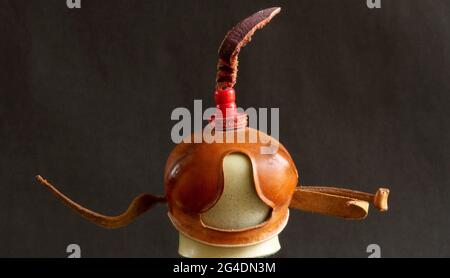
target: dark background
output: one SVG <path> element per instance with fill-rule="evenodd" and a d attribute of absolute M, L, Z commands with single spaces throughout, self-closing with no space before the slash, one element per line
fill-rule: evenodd
<path fill-rule="evenodd" d="M 82 9 L 67 9 L 65 0 L 56 1 L 0 1 L 0 257 L 66 257 L 65 247 L 71 243 L 80 244 L 83 257 L 177 257 L 178 236 L 166 216 L 167 207 L 161 205 L 147 213 L 128 227 L 115 230 L 102 229 L 77 216 L 33 180 L 38 173 L 49 178 L 65 193 L 89 208 L 108 214 L 118 213 L 125 209 L 132 198 L 142 192 L 163 194 L 163 169 L 166 158 L 174 146 L 170 138 L 172 109 L 183 106 L 193 109 L 193 99 L 203 99 L 204 107 L 212 105 L 218 46 L 226 32 L 236 23 L 259 9 L 277 5 L 282 7 L 282 12 L 263 30 L 256 33 L 252 41 L 241 53 L 237 92 L 240 107 L 280 107 L 280 139 L 290 152 L 298 167 L 302 183 L 335 185 L 373 192 L 381 185 L 388 185 L 392 191 L 389 212 L 382 214 L 373 209 L 365 221 L 349 221 L 292 210 L 289 224 L 280 236 L 282 247 L 278 257 L 367 257 L 366 246 L 372 243 L 380 244 L 383 257 L 450 256 L 449 186 L 450 98 L 450 2 L 446 0 L 382 0 L 382 9 L 367 9 L 366 0 L 236 1 L 104 1 L 82 0 Z"/>

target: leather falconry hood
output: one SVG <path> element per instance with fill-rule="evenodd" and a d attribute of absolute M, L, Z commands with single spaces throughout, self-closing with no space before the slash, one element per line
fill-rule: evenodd
<path fill-rule="evenodd" d="M 128 225 L 138 216 L 151 208 L 154 204 L 167 202 L 169 210 L 168 215 L 176 229 L 184 235 L 199 242 L 214 246 L 247 246 L 264 241 L 278 234 L 286 225 L 289 214 L 289 208 L 324 214 L 349 219 L 361 219 L 366 218 L 370 202 L 380 211 L 386 211 L 388 207 L 387 202 L 389 190 L 381 187 L 373 194 L 335 187 L 319 186 L 307 186 L 298 184 L 298 174 L 295 164 L 287 150 L 274 138 L 260 131 L 247 127 L 247 115 L 237 112 L 234 87 L 237 77 L 238 55 L 242 47 L 248 43 L 256 30 L 262 28 L 276 15 L 280 12 L 280 8 L 275 7 L 260 11 L 243 20 L 228 32 L 220 46 L 215 89 L 216 111 L 208 126 L 214 138 L 224 139 L 211 142 L 202 137 L 201 142 L 194 142 L 195 133 L 191 135 L 191 139 L 177 145 L 168 157 L 164 173 L 164 181 L 166 196 L 156 196 L 149 194 L 141 194 L 134 199 L 124 213 L 116 216 L 107 216 L 90 210 L 73 201 L 55 188 L 50 182 L 38 175 L 36 179 L 45 186 L 59 199 L 79 214 L 98 225 L 108 228 L 118 228 Z M 224 190 L 224 178 L 223 161 L 226 156 L 233 153 L 244 154 L 250 161 L 254 187 L 258 196 L 270 209 L 270 213 L 266 220 L 257 225 L 240 229 L 224 229 L 211 226 L 202 222 L 202 214 L 209 211 L 219 200 Z M 270 153 L 260 151 L 271 146 L 277 151 Z M 229 136 L 234 140 L 228 141 Z"/>

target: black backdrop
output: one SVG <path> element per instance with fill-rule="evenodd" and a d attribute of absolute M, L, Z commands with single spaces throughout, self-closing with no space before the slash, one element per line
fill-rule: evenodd
<path fill-rule="evenodd" d="M 163 194 L 163 169 L 166 158 L 174 145 L 170 139 L 172 109 L 181 106 L 193 107 L 193 99 L 203 99 L 205 106 L 212 106 L 218 46 L 228 29 L 243 18 L 260 9 L 276 5 L 283 10 L 241 53 L 237 88 L 239 106 L 245 107 L 280 107 L 280 138 L 295 160 L 304 184 L 333 184 L 372 192 L 381 184 L 391 187 L 390 211 L 383 215 L 373 210 L 365 221 L 350 221 L 293 211 L 288 225 L 281 235 L 282 248 L 277 257 L 367 257 L 366 246 L 372 243 L 380 244 L 382 256 L 450 256 L 449 175 L 450 2 L 446 0 L 381 0 L 382 9 L 367 9 L 366 0 L 236 1 L 106 1 L 82 0 L 82 9 L 68 9 L 65 1 L 44 1 L 0 1 L 0 257 L 66 257 L 65 247 L 71 243 L 80 244 L 83 257 L 177 257 L 177 234 L 168 220 L 165 206 L 158 206 L 124 229 L 105 230 L 86 221 L 61 204 L 32 178 L 38 173 L 50 178 L 65 193 L 90 208 L 112 214 L 122 211 L 133 197 L 142 192 Z"/>

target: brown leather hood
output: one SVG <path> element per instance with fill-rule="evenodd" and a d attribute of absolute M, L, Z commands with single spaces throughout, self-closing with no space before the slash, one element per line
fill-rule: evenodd
<path fill-rule="evenodd" d="M 286 149 L 275 139 L 260 131 L 248 127 L 239 131 L 216 131 L 215 135 L 220 137 L 225 142 L 225 137 L 231 133 L 235 142 L 241 134 L 243 143 L 208 143 L 204 141 L 200 143 L 181 143 L 177 145 L 170 155 L 166 164 L 164 177 L 166 194 L 169 207 L 169 215 L 176 228 L 188 236 L 203 242 L 218 245 L 238 245 L 255 243 L 267 239 L 277 231 L 279 232 L 287 221 L 288 207 L 298 181 L 298 174 L 294 163 Z M 225 156 L 232 153 L 243 153 L 251 160 L 253 176 L 256 192 L 263 202 L 272 208 L 272 213 L 269 219 L 262 224 L 242 231 L 219 231 L 207 227 L 201 222 L 200 214 L 210 209 L 219 199 L 223 191 L 223 160 Z M 276 151 L 270 154 L 263 154 L 260 148 L 272 145 Z M 256 135 L 256 141 L 250 141 L 252 135 Z M 193 134 L 190 142 L 195 139 Z"/>
<path fill-rule="evenodd" d="M 177 145 L 169 156 L 165 169 L 164 180 L 167 197 L 170 209 L 176 207 L 186 212 L 195 213 L 203 213 L 213 206 L 220 197 L 223 187 L 223 173 L 222 166 L 224 157 L 231 153 L 243 153 L 251 160 L 255 186 L 259 197 L 268 205 L 274 209 L 281 206 L 288 205 L 298 180 L 298 174 L 295 165 L 286 149 L 276 140 L 263 132 L 250 128 L 239 131 L 245 133 L 245 143 L 239 143 L 192 143 L 182 143 Z M 277 146 L 277 151 L 272 154 L 261 154 L 261 148 L 270 144 Z M 249 132 L 254 132 L 258 137 L 257 142 L 249 143 Z"/>

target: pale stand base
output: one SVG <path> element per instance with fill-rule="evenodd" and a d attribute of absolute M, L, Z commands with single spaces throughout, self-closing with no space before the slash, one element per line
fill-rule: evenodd
<path fill-rule="evenodd" d="M 179 247 L 178 251 L 181 256 L 191 258 L 248 258 L 263 257 L 271 255 L 275 253 L 281 249 L 278 237 L 278 235 L 270 239 L 260 243 L 248 246 L 236 247 L 222 247 L 207 245 L 189 238 L 180 233 L 179 234 Z"/>

